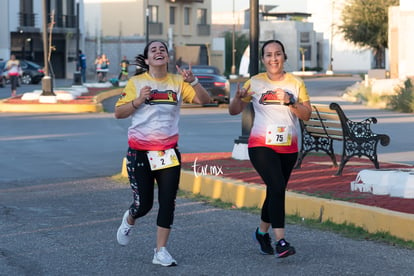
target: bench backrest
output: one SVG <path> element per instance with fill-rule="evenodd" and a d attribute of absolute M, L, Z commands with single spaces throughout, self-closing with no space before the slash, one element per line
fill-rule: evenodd
<path fill-rule="evenodd" d="M 312 111 L 310 119 L 307 121 L 302 121 L 302 127 L 311 135 L 317 137 L 327 137 L 331 139 L 338 140 L 343 140 L 343 130 L 341 121 L 339 116 L 336 110 L 332 110 L 329 105 L 317 104 L 319 105 L 312 105 Z"/>

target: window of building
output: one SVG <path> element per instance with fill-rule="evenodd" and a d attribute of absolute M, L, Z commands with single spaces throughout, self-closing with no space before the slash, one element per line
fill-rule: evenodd
<path fill-rule="evenodd" d="M 206 25 L 207 23 L 207 9 L 198 9 L 197 12 L 197 24 Z"/>
<path fill-rule="evenodd" d="M 150 5 L 148 6 L 149 14 L 149 22 L 152 23 L 158 23 L 159 21 L 159 7 L 155 5 Z"/>
<path fill-rule="evenodd" d="M 300 42 L 303 43 L 309 43 L 310 41 L 310 33 L 308 32 L 301 32 L 300 35 Z"/>
<path fill-rule="evenodd" d="M 170 7 L 169 11 L 170 17 L 169 21 L 170 25 L 175 25 L 175 18 L 176 8 L 174 7 Z"/>
<path fill-rule="evenodd" d="M 191 9 L 189 7 L 185 7 L 184 10 L 184 25 L 190 25 L 190 21 Z"/>
<path fill-rule="evenodd" d="M 33 12 L 33 4 L 32 0 L 20 0 L 20 7 L 19 20 L 19 24 L 22 26 L 34 26 L 35 22 L 35 16 Z"/>

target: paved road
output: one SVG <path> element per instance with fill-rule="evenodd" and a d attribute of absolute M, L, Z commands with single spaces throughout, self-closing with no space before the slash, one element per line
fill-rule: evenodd
<path fill-rule="evenodd" d="M 120 183 L 108 177 L 119 172 L 126 145 L 126 131 L 130 120 L 115 120 L 112 113 L 90 114 L 0 114 L 0 269 L 0 275 L 213 275 L 411 275 L 414 270 L 414 251 L 369 241 L 348 239 L 332 233 L 309 229 L 301 225 L 287 225 L 287 237 L 297 249 L 297 255 L 281 260 L 258 254 L 257 247 L 251 240 L 251 234 L 258 222 L 258 215 L 234 210 L 217 209 L 200 202 L 180 198 L 177 202 L 177 214 L 170 242 L 169 249 L 179 263 L 179 267 L 167 268 L 151 265 L 155 236 L 153 232 L 157 207 L 146 217 L 139 222 L 130 245 L 123 248 L 116 243 L 115 234 L 123 212 L 130 202 L 130 189 L 126 183 Z M 201 108 L 197 109 L 184 109 L 181 124 L 181 151 L 188 152 L 232 151 L 234 139 L 240 135 L 240 116 L 227 116 L 227 110 L 222 108 Z M 321 101 L 336 98 L 345 87 L 356 80 L 324 80 L 307 82 L 312 96 Z M 398 120 L 412 126 L 409 116 L 372 110 L 349 104 L 348 109 L 355 118 L 372 112 L 380 115 L 395 132 L 394 139 L 403 139 L 405 132 L 398 131 Z M 395 145 L 391 154 L 404 151 Z"/>

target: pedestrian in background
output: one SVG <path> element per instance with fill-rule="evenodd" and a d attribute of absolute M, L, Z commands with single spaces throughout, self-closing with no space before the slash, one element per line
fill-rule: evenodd
<path fill-rule="evenodd" d="M 109 70 L 109 66 L 110 62 L 105 53 L 101 55 L 98 55 L 96 59 L 95 60 L 96 71 L 98 79 L 98 82 L 106 82 L 106 77 Z"/>
<path fill-rule="evenodd" d="M 156 245 L 152 262 L 164 266 L 175 266 L 177 262 L 166 249 L 174 217 L 176 195 L 178 190 L 181 167 L 181 157 L 178 147 L 179 134 L 178 130 L 179 114 L 182 102 L 205 104 L 210 102 L 209 94 L 201 85 L 193 74 L 190 66 L 189 70 L 181 69 L 177 66 L 177 70 L 182 75 L 170 74 L 167 70 L 169 57 L 167 45 L 161 41 L 152 41 L 146 45 L 143 55 L 137 55 L 136 62 L 144 70 L 139 74 L 130 78 L 115 108 L 115 117 L 119 119 L 132 116 L 132 123 L 128 131 L 127 169 L 129 181 L 133 194 L 133 201 L 128 210 L 125 211 L 120 225 L 117 232 L 117 242 L 123 246 L 129 243 L 132 231 L 136 220 L 144 216 L 152 209 L 154 198 L 154 182 L 157 181 L 159 209 L 156 224 L 157 224 Z"/>
<path fill-rule="evenodd" d="M 107 80 L 107 73 L 109 72 L 109 68 L 110 62 L 106 54 L 102 54 L 100 61 L 101 64 L 100 69 L 101 67 L 102 77 L 102 82 L 106 82 Z"/>
<path fill-rule="evenodd" d="M 299 119 L 308 120 L 311 114 L 310 100 L 303 80 L 291 74 L 284 71 L 284 64 L 287 58 L 283 44 L 277 40 L 269 40 L 264 43 L 261 49 L 261 60 L 267 70 L 250 78 L 242 88 L 238 87 L 236 93 L 229 106 L 229 114 L 234 115 L 239 114 L 251 101 L 255 116 L 248 143 L 248 152 L 251 163 L 263 180 L 266 186 L 266 196 L 261 211 L 261 221 L 253 235 L 254 240 L 258 242 L 260 253 L 275 255 L 280 258 L 286 257 L 295 254 L 295 248 L 285 240 L 285 193 L 288 181 L 298 156 L 298 144 L 301 138 L 301 131 Z M 276 242 L 274 251 L 268 231 L 271 226 Z"/>
<path fill-rule="evenodd" d="M 20 75 L 22 70 L 21 69 L 19 60 L 17 60 L 15 55 L 13 54 L 12 54 L 7 62 L 5 67 L 7 71 L 7 77 L 9 78 L 11 86 L 11 97 L 15 97 L 17 94 L 17 89 Z"/>
<path fill-rule="evenodd" d="M 82 82 L 85 83 L 86 81 L 86 55 L 81 52 L 83 51 L 79 50 L 78 55 L 77 68 L 80 73 L 81 71 Z"/>
<path fill-rule="evenodd" d="M 127 60 L 126 56 L 123 56 L 123 58 L 120 63 L 120 73 L 117 80 L 122 81 L 128 80 L 128 75 L 129 75 L 128 71 L 129 63 L 130 65 L 128 58 Z"/>

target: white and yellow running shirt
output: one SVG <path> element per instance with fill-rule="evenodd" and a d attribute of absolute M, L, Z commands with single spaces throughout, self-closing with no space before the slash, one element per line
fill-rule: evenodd
<path fill-rule="evenodd" d="M 266 73 L 260 73 L 251 78 L 244 84 L 244 88 L 250 87 L 248 92 L 254 92 L 254 94 L 241 99 L 246 102 L 252 102 L 254 113 L 254 120 L 250 135 L 248 142 L 248 147 L 269 147 L 279 153 L 293 153 L 297 152 L 301 134 L 299 121 L 295 114 L 291 112 L 289 107 L 284 105 L 277 100 L 273 91 L 277 89 L 281 89 L 292 94 L 297 102 L 302 102 L 309 101 L 309 96 L 305 86 L 303 80 L 287 72 L 283 81 L 273 81 L 268 78 Z"/>
<path fill-rule="evenodd" d="M 128 82 L 116 104 L 118 106 L 130 102 L 135 99 L 140 95 L 140 90 L 145 86 L 151 86 L 151 99 L 140 105 L 132 115 L 132 123 L 128 130 L 128 143 L 131 148 L 138 150 L 164 150 L 175 147 L 178 141 L 178 126 L 180 109 L 182 102 L 192 102 L 195 96 L 195 91 L 190 84 L 184 82 L 181 75 L 169 74 L 163 79 L 153 79 L 146 71 L 145 73 L 132 77 Z"/>

